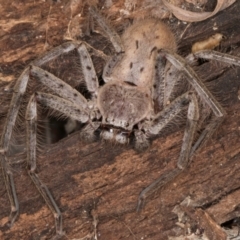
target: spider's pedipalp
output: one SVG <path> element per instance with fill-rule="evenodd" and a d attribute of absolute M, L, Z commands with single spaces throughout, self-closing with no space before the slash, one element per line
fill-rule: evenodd
<path fill-rule="evenodd" d="M 95 131 L 100 127 L 101 123 L 102 122 L 96 121 L 95 122 L 91 122 L 87 124 L 83 129 L 82 127 L 80 134 L 79 132 L 80 139 L 81 139 L 86 142 L 89 143 L 94 142 L 97 138 L 96 134 L 95 136 Z"/>
<path fill-rule="evenodd" d="M 148 137 L 143 131 L 139 130 L 135 130 L 134 132 L 135 140 L 134 147 L 137 151 L 142 152 L 149 148 L 150 144 L 149 138 Z"/>

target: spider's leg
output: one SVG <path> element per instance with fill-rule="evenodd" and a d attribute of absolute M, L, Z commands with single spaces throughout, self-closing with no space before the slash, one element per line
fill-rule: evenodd
<path fill-rule="evenodd" d="M 188 110 L 186 127 L 183 138 L 183 142 L 181 148 L 180 156 L 179 156 L 177 164 L 177 168 L 163 175 L 151 184 L 140 193 L 138 201 L 137 212 L 143 207 L 144 201 L 147 197 L 163 186 L 174 178 L 184 170 L 187 166 L 189 162 L 189 157 L 192 146 L 193 141 L 196 130 L 197 122 L 199 118 L 199 112 L 197 100 L 195 94 L 191 92 L 187 92 L 177 98 L 171 103 L 162 111 L 156 116 L 151 126 L 145 128 L 147 134 L 155 134 L 153 135 L 159 134 L 164 127 L 175 118 L 180 111 L 188 105 Z"/>
<path fill-rule="evenodd" d="M 95 96 L 98 89 L 99 85 L 98 79 L 94 68 L 94 66 L 92 60 L 89 54 L 85 45 L 83 44 L 81 44 L 78 48 L 77 50 L 79 55 L 83 73 L 85 82 L 86 82 L 87 88 L 90 93 L 94 95 L 95 93 Z"/>
<path fill-rule="evenodd" d="M 123 55 L 122 53 L 117 53 L 119 54 L 112 55 L 114 56 L 110 58 L 106 64 L 103 71 L 103 75 L 102 76 L 105 82 L 111 81 L 112 79 L 111 75 L 114 68 L 121 59 L 122 59 Z"/>
<path fill-rule="evenodd" d="M 91 6 L 89 9 L 90 13 L 97 21 L 99 25 L 104 31 L 109 38 L 116 52 L 116 54 L 108 60 L 107 64 L 105 66 L 103 73 L 103 78 L 105 82 L 110 81 L 111 79 L 111 74 L 113 69 L 122 58 L 123 56 L 124 51 L 124 47 L 122 41 L 120 37 L 117 33 L 106 21 L 103 16 L 99 13 L 95 7 Z"/>
<path fill-rule="evenodd" d="M 11 206 L 11 212 L 9 218 L 9 223 L 11 227 L 16 219 L 18 215 L 19 211 L 19 205 L 16 192 L 15 187 L 13 176 L 8 158 L 10 139 L 11 141 L 12 134 L 22 101 L 23 96 L 25 93 L 29 79 L 29 75 L 30 69 L 28 66 L 22 73 L 19 78 L 18 78 L 14 87 L 14 92 L 11 101 L 8 113 L 6 120 L 6 123 L 3 130 L 0 142 L 0 154 L 1 162 L 3 173 L 5 183 Z M 42 57 L 33 61 L 32 64 L 39 66 L 55 58 L 64 53 L 70 52 L 76 47 L 74 43 L 69 42 L 61 45 L 44 54 Z"/>
<path fill-rule="evenodd" d="M 205 59 L 214 60 L 226 63 L 233 65 L 235 65 L 240 66 L 240 57 L 234 56 L 227 54 L 211 50 L 204 50 L 197 52 L 193 54 L 190 54 L 187 58 L 190 60 L 188 61 L 192 61 L 197 58 L 201 58 Z"/>
<path fill-rule="evenodd" d="M 97 96 L 97 92 L 99 87 L 99 84 L 92 60 L 86 48 L 85 43 L 81 43 L 77 48 L 78 53 L 82 68 L 84 78 L 88 90 L 91 94 L 91 101 L 87 102 L 87 101 L 83 95 L 74 89 L 66 83 L 52 74 L 36 66 L 32 66 L 31 70 L 31 74 L 35 77 L 43 84 L 49 88 L 55 93 L 63 98 L 71 101 L 72 103 L 77 104 L 82 108 L 88 111 L 91 109 L 91 113 L 90 118 L 93 119 L 99 119 L 99 115 L 98 110 L 94 109 Z M 99 126 L 99 122 L 92 122 L 90 121 L 81 131 L 80 137 L 86 141 L 91 142 L 95 140 L 95 136 L 94 132 Z M 73 119 L 72 115 L 68 116 Z"/>
<path fill-rule="evenodd" d="M 168 67 L 165 59 L 161 57 L 157 57 L 156 59 L 156 63 L 155 67 L 156 71 L 154 80 L 153 89 L 153 99 L 156 100 L 160 109 L 164 109 L 163 108 L 165 104 L 165 92 L 166 82 L 164 77 L 165 73 L 164 69 Z"/>
<path fill-rule="evenodd" d="M 5 126 L 3 130 L 0 145 L 0 150 L 1 148 L 3 153 L 8 151 L 8 149 L 13 129 L 18 113 L 22 100 L 22 98 L 26 90 L 29 79 L 29 67 L 22 72 L 15 85 L 13 90 L 14 90 L 13 96 L 11 100 L 10 106 L 6 121 L 7 124 Z"/>
<path fill-rule="evenodd" d="M 34 94 L 36 94 L 36 98 L 39 103 L 40 103 L 44 106 L 52 109 L 57 111 L 61 115 L 63 115 L 77 121 L 79 121 L 82 123 L 87 123 L 87 125 L 81 130 L 80 134 L 80 138 L 84 139 L 84 140 L 89 142 L 93 142 L 96 138 L 94 133 L 100 125 L 100 122 L 98 121 L 91 122 L 90 117 L 91 119 L 91 111 L 88 109 L 83 108 L 81 105 L 75 103 L 70 101 L 63 98 L 58 97 L 54 95 L 43 93 L 38 92 Z"/>
<path fill-rule="evenodd" d="M 52 60 L 65 53 L 71 52 L 72 51 L 77 47 L 77 43 L 71 42 L 66 42 L 56 47 L 45 53 L 43 55 L 31 62 L 31 65 L 40 66 Z"/>
<path fill-rule="evenodd" d="M 29 79 L 29 74 L 30 70 L 28 66 L 20 76 L 17 81 L 14 87 L 14 93 L 11 102 L 7 118 L 5 127 L 3 131 L 1 140 L 0 145 L 1 152 L 7 152 L 8 150 L 9 145 L 13 129 L 13 127 L 15 124 L 16 118 L 18 114 L 19 108 L 21 104 L 22 100 L 22 98 L 26 90 Z M 33 61 L 32 64 L 39 66 L 55 58 L 64 53 L 72 51 L 75 47 L 74 43 L 65 43 L 56 48 L 52 49 L 52 50 L 45 54 L 40 58 Z"/>
<path fill-rule="evenodd" d="M 32 180 L 35 185 L 43 197 L 45 201 L 53 213 L 55 220 L 56 231 L 57 235 L 63 235 L 62 226 L 62 216 L 60 210 L 57 205 L 52 196 L 46 185 L 42 182 L 36 173 L 37 164 L 36 163 L 36 159 L 37 137 L 37 105 L 36 100 L 34 95 L 32 95 L 32 96 L 27 107 L 26 116 L 27 138 L 27 165 L 28 173 Z"/>
<path fill-rule="evenodd" d="M 67 117 L 71 117 L 73 119 L 81 122 L 84 123 L 88 121 L 90 117 L 90 111 L 87 109 L 82 108 L 81 106 L 63 98 L 50 94 L 38 92 L 35 93 L 37 101 L 43 105 L 44 106 L 52 109 L 55 110 L 60 113 L 60 116 L 62 114 Z"/>
<path fill-rule="evenodd" d="M 191 54 L 187 56 L 187 60 L 190 64 L 195 61 L 196 58 L 200 58 L 213 60 L 222 62 L 234 65 L 240 66 L 240 58 L 238 57 L 223 53 L 212 50 L 204 50 Z M 214 132 L 221 123 L 223 119 L 219 119 L 216 115 L 202 133 L 194 145 L 191 152 L 191 155 L 205 143 Z"/>
<path fill-rule="evenodd" d="M 206 142 L 212 135 L 223 120 L 223 119 L 226 114 L 224 109 L 223 108 L 214 97 L 211 93 L 206 87 L 201 80 L 193 70 L 186 62 L 184 59 L 175 53 L 165 50 L 161 50 L 161 51 L 165 56 L 175 67 L 181 71 L 183 71 L 187 77 L 188 82 L 189 82 L 198 94 L 202 100 L 206 102 L 212 110 L 215 116 L 211 119 L 210 123 L 207 125 L 205 129 L 201 134 L 192 148 L 191 153 L 190 155 L 194 154 L 194 152 L 204 145 Z"/>
<path fill-rule="evenodd" d="M 109 58 L 109 56 L 104 53 L 104 52 L 100 50 L 95 48 L 86 42 L 84 41 L 82 41 L 82 45 L 83 44 L 88 48 L 86 49 L 91 49 L 91 50 L 94 54 L 96 56 L 101 58 L 105 61 L 107 61 Z"/>
<path fill-rule="evenodd" d="M 80 106 L 75 104 L 70 101 L 64 99 L 53 95 L 38 92 L 31 96 L 29 103 L 27 107 L 26 115 L 27 137 L 27 160 L 28 172 L 33 182 L 37 188 L 52 212 L 55 218 L 56 230 L 57 235 L 63 235 L 62 224 L 62 216 L 60 211 L 53 197 L 47 187 L 42 181 L 36 173 L 37 164 L 36 163 L 37 133 L 37 102 L 46 107 L 52 108 L 61 114 L 82 122 L 87 122 L 89 119 L 89 112 L 84 109 Z"/>
<path fill-rule="evenodd" d="M 5 183 L 10 202 L 11 206 L 11 210 L 9 218 L 9 225 L 12 226 L 18 215 L 19 211 L 19 205 L 16 193 L 13 175 L 11 170 L 10 163 L 7 156 L 11 137 L 16 120 L 19 110 L 23 96 L 26 90 L 27 85 L 29 80 L 29 68 L 26 68 L 18 79 L 14 87 L 14 93 L 11 102 L 9 111 L 6 120 L 6 124 L 3 130 L 0 145 L 0 152 L 1 162 L 3 173 Z"/>
<path fill-rule="evenodd" d="M 89 9 L 90 13 L 97 21 L 99 25 L 104 31 L 109 38 L 114 47 L 116 52 L 119 53 L 124 51 L 124 49 L 120 36 L 114 30 L 106 21 L 104 18 L 97 10 L 94 6 L 91 6 Z"/>
<path fill-rule="evenodd" d="M 91 110 L 90 119 L 99 119 L 99 113 L 94 108 L 97 95 L 98 86 L 98 80 L 90 57 L 83 43 L 78 49 L 83 68 L 84 77 L 89 91 L 92 95 L 92 101 L 87 102 L 87 101 L 83 95 L 66 83 L 57 77 L 50 73 L 38 67 L 34 66 L 31 67 L 31 73 L 36 79 L 49 88 L 55 93 L 59 96 L 63 98 L 58 101 L 63 101 L 63 99 L 67 99 L 75 105 L 76 103 L 82 111 L 82 112 Z M 92 143 L 95 139 L 95 135 L 94 133 L 99 126 L 99 122 L 90 122 L 82 130 L 80 136 L 83 140 L 85 140 Z M 77 121 L 86 122 L 79 119 L 75 119 L 71 114 L 65 114 L 65 115 L 74 120 L 79 120 Z M 49 107 L 51 108 L 51 103 Z"/>
<path fill-rule="evenodd" d="M 88 106 L 86 98 L 83 95 L 59 78 L 48 72 L 36 66 L 31 66 L 30 71 L 31 75 L 35 77 L 36 77 L 37 81 L 41 82 L 41 83 L 49 88 L 56 94 L 65 99 L 67 99 L 72 102 L 79 105 L 82 108 L 86 109 Z"/>
<path fill-rule="evenodd" d="M 155 68 L 156 69 L 154 85 L 153 92 L 153 98 L 158 104 L 158 108 L 162 109 L 169 104 L 169 103 L 174 96 L 172 96 L 176 86 L 177 86 L 178 81 L 182 79 L 179 76 L 179 70 L 164 58 L 160 55 L 158 55 L 156 59 L 156 63 Z"/>
<path fill-rule="evenodd" d="M 31 69 L 31 74 L 37 78 L 40 82 L 48 87 L 54 92 L 61 96 L 70 100 L 73 102 L 80 104 L 84 107 L 87 107 L 87 101 L 83 95 L 66 83 L 62 80 L 47 71 L 42 69 L 38 67 L 34 64 L 32 64 Z M 81 64 L 85 82 L 88 90 L 91 94 L 95 94 L 96 93 L 99 86 L 98 79 L 90 56 L 84 43 L 82 43 L 78 46 L 74 44 L 74 50 L 75 46 L 78 52 Z"/>
<path fill-rule="evenodd" d="M 66 53 L 76 49 L 79 55 L 84 77 L 87 87 L 88 91 L 92 94 L 96 93 L 99 85 L 95 70 L 90 56 L 88 52 L 84 42 L 79 43 L 77 42 L 67 42 L 55 48 L 46 54 L 42 57 L 36 60 L 31 63 L 32 67 L 31 73 L 38 75 L 46 75 L 43 80 L 44 84 L 51 88 L 53 91 L 57 93 L 61 90 L 61 95 L 68 91 L 70 96 L 74 94 L 75 98 L 74 101 L 75 103 L 75 99 L 79 98 L 84 106 L 86 104 L 86 100 L 80 93 L 69 86 L 67 88 L 65 87 L 68 85 L 58 78 L 44 70 L 41 70 L 35 66 L 40 66 L 45 63 L 55 58 L 64 53 Z M 50 78 L 51 82 L 48 84 L 47 78 Z M 56 84 L 50 83 L 56 81 L 58 79 Z M 100 55 L 105 59 L 107 57 Z M 37 76 L 39 80 L 41 79 Z M 35 72 L 39 72 L 38 74 Z M 66 97 L 63 95 L 64 98 Z"/>
<path fill-rule="evenodd" d="M 78 43 L 78 42 L 67 42 L 55 48 L 46 54 L 42 57 L 36 60 L 31 63 L 32 66 L 40 66 L 45 63 L 55 58 L 64 53 L 66 53 L 76 49 L 79 55 L 80 60 L 83 72 L 85 83 L 86 81 L 87 88 L 91 94 L 95 93 L 97 90 L 99 85 L 95 70 L 90 56 L 85 45 L 87 45 L 86 43 L 82 42 Z M 101 57 L 106 60 L 106 56 L 102 53 L 102 54 L 95 50 L 95 53 Z M 54 80 L 58 78 L 53 75 L 49 73 L 50 77 Z M 71 87 L 71 92 L 74 92 L 75 95 L 77 91 L 72 88 Z M 58 91 L 61 86 L 59 84 Z M 81 99 L 84 98 L 82 95 Z M 55 89 L 50 88 L 53 90 Z M 46 79 L 47 75 L 45 78 Z M 68 89 L 70 88 L 69 86 Z M 79 98 L 79 93 L 78 96 Z"/>

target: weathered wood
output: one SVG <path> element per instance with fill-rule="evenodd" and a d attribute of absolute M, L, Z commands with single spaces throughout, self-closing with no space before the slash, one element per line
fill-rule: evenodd
<path fill-rule="evenodd" d="M 186 170 L 175 179 L 148 199 L 144 208 L 140 213 L 135 212 L 139 192 L 165 172 L 175 167 L 179 152 L 183 132 L 183 128 L 174 130 L 171 134 L 165 135 L 155 140 L 149 150 L 140 154 L 136 153 L 130 146 L 126 147 L 106 145 L 102 142 L 87 144 L 81 142 L 77 132 L 46 148 L 41 155 L 38 161 L 38 172 L 53 194 L 63 214 L 64 228 L 66 235 L 66 239 L 81 239 L 94 233 L 94 225 L 98 221 L 96 229 L 98 239 L 146 239 L 157 240 L 180 235 L 185 231 L 176 225 L 177 217 L 171 210 L 189 196 L 196 204 L 209 214 L 216 223 L 221 224 L 234 218 L 240 214 L 234 210 L 239 208 L 239 197 L 233 197 L 239 192 L 240 164 L 240 106 L 239 99 L 240 79 L 240 68 L 206 62 L 199 67 L 197 71 L 203 78 L 210 82 L 209 86 L 222 101 L 228 115 L 218 131 L 204 148 L 194 156 L 192 163 Z M 69 14 L 63 11 L 67 9 L 67 1 L 53 4 L 49 15 L 50 4 L 41 1 L 35 5 L 28 1 L 24 4 L 9 5 L 2 3 L 5 20 L 13 25 L 1 36 L 0 47 L 3 51 L 0 57 L 2 76 L 15 79 L 28 62 L 33 59 L 43 51 L 46 38 L 45 31 L 48 23 L 48 29 L 47 42 L 53 47 L 63 42 L 63 34 L 66 33 Z M 24 163 L 13 165 L 15 182 L 20 203 L 20 218 L 10 230 L 6 225 L 10 208 L 3 182 L 2 172 L 0 176 L 0 239 L 42 239 L 49 238 L 54 235 L 54 218 L 28 177 Z M 213 26 L 217 26 L 219 32 L 223 33 L 227 38 L 222 44 L 220 50 L 240 55 L 239 50 L 240 43 L 239 20 L 240 1 L 211 19 L 203 22 L 190 25 L 183 36 L 179 41 L 180 53 L 185 54 L 189 52 L 192 43 L 210 36 L 214 33 Z M 5 115 L 8 103 L 2 87 L 1 92 L 1 113 Z M 176 28 L 177 20 L 174 24 L 179 37 L 187 25 L 181 24 Z M 13 20 L 17 19 L 23 21 L 15 26 Z M 0 130 L 4 119 L 0 114 Z M 96 44 L 97 38 L 92 42 Z M 12 17 L 7 14 L 12 12 Z M 15 155 L 15 159 L 21 158 Z M 1 86 L 6 86 L 5 82 Z"/>
<path fill-rule="evenodd" d="M 222 199 L 220 199 L 217 203 L 213 205 L 208 208 L 207 212 L 213 216 L 215 216 L 217 223 L 221 224 L 221 223 L 229 221 L 238 217 L 239 217 L 239 212 L 238 207 L 239 209 L 240 195 L 240 190 L 236 190 L 231 193 L 230 193 Z M 236 149 L 236 153 L 239 154 L 240 148 Z M 233 155 L 235 155 L 235 153 L 233 150 Z"/>

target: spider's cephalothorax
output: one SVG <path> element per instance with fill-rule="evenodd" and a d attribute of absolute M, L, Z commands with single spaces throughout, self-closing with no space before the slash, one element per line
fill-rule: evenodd
<path fill-rule="evenodd" d="M 0 155 L 6 187 L 8 192 L 11 204 L 10 224 L 14 223 L 19 212 L 18 202 L 11 168 L 8 159 L 9 147 L 15 122 L 29 81 L 35 80 L 51 90 L 52 94 L 40 92 L 36 92 L 31 96 L 26 110 L 27 160 L 28 172 L 32 180 L 53 212 L 56 222 L 56 231 L 58 235 L 63 235 L 61 213 L 50 192 L 36 173 L 37 117 L 37 105 L 40 104 L 73 119 L 85 124 L 80 133 L 86 140 L 93 140 L 96 129 L 100 129 L 102 138 L 106 140 L 115 140 L 120 143 L 127 143 L 130 135 L 134 137 L 136 149 L 141 150 L 146 149 L 149 145 L 149 136 L 159 135 L 164 127 L 174 119 L 183 109 L 187 108 L 186 123 L 181 150 L 176 169 L 162 176 L 141 192 L 138 203 L 138 210 L 142 207 L 145 198 L 176 176 L 187 166 L 189 157 L 207 141 L 221 122 L 225 114 L 225 111 L 205 86 L 190 66 L 193 60 L 198 57 L 218 60 L 240 66 L 240 58 L 207 50 L 194 53 L 190 55 L 185 59 L 176 54 L 176 44 L 174 36 L 170 29 L 161 21 L 154 19 L 141 20 L 129 27 L 121 37 L 105 22 L 103 18 L 92 6 L 89 13 L 94 17 L 110 39 L 116 53 L 111 58 L 96 50 L 96 54 L 108 60 L 103 72 L 104 85 L 100 87 L 92 61 L 84 42 L 67 42 L 52 50 L 33 62 L 22 73 L 15 84 L 13 96 L 0 143 Z M 86 86 L 91 96 L 89 100 L 67 83 L 40 67 L 63 54 L 77 50 Z M 194 142 L 194 138 L 199 118 L 199 99 L 210 107 L 213 113 L 213 117 Z M 175 87 L 179 85 L 178 76 L 179 71 L 183 73 L 192 90 L 176 95 Z"/>
<path fill-rule="evenodd" d="M 97 100 L 99 109 L 102 116 L 102 124 L 111 126 L 107 132 L 107 130 L 103 130 L 101 135 L 103 139 L 108 140 L 114 139 L 118 142 L 123 144 L 128 142 L 127 134 L 126 136 L 125 131 L 132 131 L 133 127 L 145 118 L 149 117 L 151 114 L 152 100 L 151 102 L 150 94 L 145 91 L 137 86 L 133 86 L 126 82 L 116 81 L 118 82 L 110 82 L 102 87 L 99 92 L 98 98 Z M 117 128 L 122 128 L 122 131 L 117 130 Z M 116 130 L 113 129 L 117 126 Z"/>

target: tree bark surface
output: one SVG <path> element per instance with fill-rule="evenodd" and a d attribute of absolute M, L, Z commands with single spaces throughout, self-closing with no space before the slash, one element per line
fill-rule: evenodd
<path fill-rule="evenodd" d="M 98 240 L 105 239 L 149 239 L 153 240 L 166 239 L 186 234 L 184 229 L 177 224 L 179 220 L 173 209 L 186 199 L 190 198 L 196 208 L 193 214 L 186 209 L 187 215 L 196 222 L 196 226 L 204 232 L 208 232 L 209 239 L 216 239 L 217 234 L 219 225 L 239 217 L 240 197 L 240 92 L 240 68 L 223 64 L 206 62 L 197 68 L 197 73 L 210 85 L 226 110 L 227 116 L 220 127 L 205 147 L 195 154 L 189 167 L 173 180 L 148 198 L 142 211 L 136 212 L 137 202 L 139 194 L 142 190 L 164 173 L 175 168 L 179 154 L 184 128 L 179 128 L 154 140 L 150 148 L 143 153 L 138 153 L 130 146 L 119 146 L 98 141 L 90 144 L 84 143 L 80 140 L 79 132 L 74 133 L 56 143 L 46 147 L 38 158 L 38 174 L 49 188 L 62 212 L 65 235 L 62 239 L 94 239 L 95 230 Z M 0 0 L 2 6 L 1 13 L 1 20 L 4 27 L 1 31 L 0 47 L 1 51 L 0 64 L 2 82 L 0 86 L 1 107 L 0 114 L 0 130 L 2 130 L 6 113 L 9 106 L 9 98 L 12 94 L 5 91 L 6 87 L 12 88 L 12 84 L 27 64 L 44 52 L 44 47 L 51 48 L 62 43 L 67 30 L 70 16 L 68 1 L 55 2 L 29 1 L 23 1 L 19 3 L 5 3 Z M 3 176 L 0 172 L 0 238 L 5 240 L 10 239 L 48 239 L 54 236 L 55 230 L 53 215 L 30 180 L 25 167 L 24 159 L 17 155 L 12 157 L 14 161 L 19 160 L 21 164 L 12 164 L 20 206 L 20 216 L 12 228 L 6 227 L 10 206 L 3 181 Z M 214 27 L 218 28 L 217 32 L 222 33 L 226 36 L 218 50 L 240 56 L 240 41 L 239 20 L 240 2 L 238 1 L 211 19 L 198 23 L 193 23 L 188 26 L 174 19 L 172 24 L 179 39 L 179 53 L 183 55 L 189 53 L 192 43 L 209 37 L 215 33 Z M 104 10 L 104 14 L 109 14 L 110 18 L 118 13 L 124 1 L 114 2 L 113 7 Z M 113 21 L 117 30 L 121 32 L 128 23 L 126 19 L 121 20 L 119 24 L 116 16 Z M 98 47 L 97 36 L 92 42 Z M 102 65 L 98 64 L 97 72 L 101 72 Z M 73 17 L 72 24 L 77 19 Z"/>

